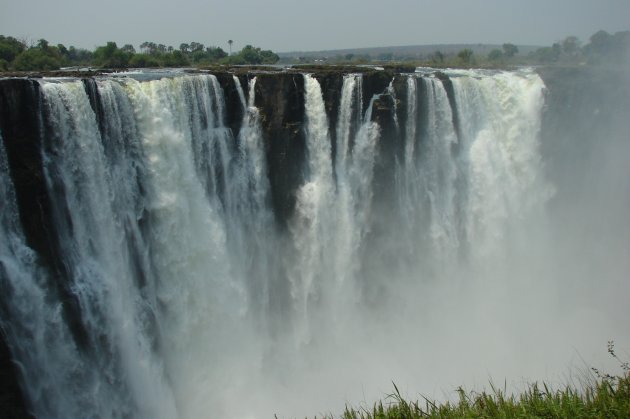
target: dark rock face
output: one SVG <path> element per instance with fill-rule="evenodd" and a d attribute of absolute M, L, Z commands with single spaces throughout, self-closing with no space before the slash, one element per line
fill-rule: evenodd
<path fill-rule="evenodd" d="M 265 147 L 271 192 L 272 204 L 279 226 L 284 228 L 293 211 L 296 201 L 296 191 L 304 178 L 303 168 L 306 150 L 305 145 L 304 116 L 304 80 L 301 74 L 283 73 L 279 74 L 257 74 L 256 91 L 256 105 L 260 111 L 262 128 L 265 141 Z"/>
<path fill-rule="evenodd" d="M 457 107 L 453 85 L 453 84 L 449 77 L 445 74 L 441 72 L 436 72 L 435 75 L 442 83 L 446 91 L 450 106 L 453 111 L 452 113 L 453 125 L 455 129 L 458 139 L 461 138 L 461 125 L 459 120 L 459 116 L 456 111 Z"/>
<path fill-rule="evenodd" d="M 235 138 L 239 135 L 241 125 L 243 118 L 243 110 L 236 84 L 231 73 L 224 72 L 215 74 L 223 90 L 224 94 L 226 109 L 226 124 L 232 131 Z M 248 90 L 248 81 L 246 75 L 238 75 L 239 82 L 247 100 Z"/>
<path fill-rule="evenodd" d="M 8 419 L 18 419 L 35 418 L 27 410 L 25 401 L 17 379 L 18 375 L 18 369 L 11 359 L 11 354 L 5 338 L 4 333 L 0 333 L 0 417 Z"/>
<path fill-rule="evenodd" d="M 48 204 L 39 150 L 39 133 L 40 127 L 39 114 L 39 92 L 35 83 L 28 80 L 0 80 L 0 126 L 2 130 L 2 136 L 9 160 L 9 166 L 16 189 L 18 205 L 24 210 L 20 210 L 21 220 L 28 244 L 42 254 L 50 256 L 49 247 L 45 236 L 46 226 L 42 220 L 48 208 Z M 0 330 L 0 411 L 3 418 L 31 418 L 27 411 L 25 400 L 20 389 L 19 372 L 12 360 L 4 331 Z"/>

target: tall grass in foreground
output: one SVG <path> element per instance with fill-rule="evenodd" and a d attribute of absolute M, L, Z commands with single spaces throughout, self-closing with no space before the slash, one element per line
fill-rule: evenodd
<path fill-rule="evenodd" d="M 545 384 L 532 384 L 520 395 L 508 395 L 491 384 L 491 392 L 468 393 L 461 388 L 457 389 L 460 401 L 438 404 L 426 398 L 421 401 L 408 401 L 403 398 L 394 383 L 395 392 L 387 396 L 385 403 L 377 402 L 372 409 L 356 409 L 348 407 L 340 418 L 347 419 L 395 419 L 436 418 L 630 418 L 630 370 L 628 362 L 622 362 L 615 353 L 612 340 L 608 345 L 608 353 L 619 362 L 623 373 L 613 376 L 592 368 L 594 374 L 589 383 L 579 390 L 571 386 L 558 390 L 552 390 Z"/>

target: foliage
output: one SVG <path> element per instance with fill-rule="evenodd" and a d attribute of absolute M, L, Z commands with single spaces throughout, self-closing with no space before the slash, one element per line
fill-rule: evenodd
<path fill-rule="evenodd" d="M 504 54 L 501 50 L 497 49 L 493 49 L 488 55 L 488 59 L 491 61 L 495 61 L 493 62 L 499 61 L 504 58 Z"/>
<path fill-rule="evenodd" d="M 276 63 L 280 58 L 270 50 L 261 50 L 260 48 L 251 46 L 252 45 L 246 45 L 239 53 L 247 64 L 272 64 Z"/>
<path fill-rule="evenodd" d="M 91 51 L 61 44 L 55 46 L 42 38 L 29 48 L 26 43 L 13 37 L 0 35 L 0 71 L 54 70 L 64 66 L 92 66 L 104 68 L 208 66 L 216 64 L 233 65 L 249 65 L 274 64 L 279 61 L 279 56 L 272 51 L 249 45 L 232 54 L 233 39 L 228 41 L 229 54 L 220 47 L 210 46 L 194 41 L 181 43 L 177 48 L 149 41 L 142 42 L 137 52 L 133 45 L 127 44 L 119 48 L 115 42 L 110 42 Z M 341 63 L 366 64 L 380 62 L 405 63 L 409 65 L 443 67 L 476 66 L 496 68 L 502 66 L 543 64 L 548 65 L 584 65 L 630 65 L 630 30 L 612 34 L 601 30 L 592 35 L 584 46 L 576 36 L 570 36 L 549 46 L 540 48 L 526 55 L 520 54 L 517 45 L 506 43 L 485 55 L 475 56 L 473 49 L 465 48 L 456 53 L 438 51 L 425 55 L 400 55 L 386 51 L 373 56 L 351 52 L 330 57 L 309 56 L 296 58 L 298 63 Z"/>
<path fill-rule="evenodd" d="M 163 67 L 180 67 L 189 65 L 189 61 L 187 55 L 178 50 L 176 50 L 169 53 L 164 54 L 160 57 L 161 59 L 161 63 Z"/>
<path fill-rule="evenodd" d="M 57 47 L 51 47 L 47 41 L 43 39 L 40 39 L 36 46 L 32 47 L 21 53 L 14 59 L 11 65 L 13 69 L 21 71 L 44 70 L 54 70 L 59 69 L 63 62 L 63 55 Z"/>
<path fill-rule="evenodd" d="M 433 61 L 435 63 L 440 63 L 440 64 L 444 62 L 444 54 L 440 51 L 439 50 L 430 55 L 431 61 Z"/>
<path fill-rule="evenodd" d="M 502 46 L 505 56 L 510 58 L 517 54 L 519 50 L 517 46 L 513 44 L 509 43 L 504 43 Z"/>
<path fill-rule="evenodd" d="M 130 67 L 140 68 L 155 67 L 159 67 L 160 63 L 153 55 L 147 54 L 141 53 L 143 54 L 136 54 L 130 59 L 129 64 Z"/>
<path fill-rule="evenodd" d="M 473 57 L 474 55 L 472 50 L 467 48 L 458 52 L 457 57 L 461 63 L 462 65 L 466 65 L 473 64 Z"/>
<path fill-rule="evenodd" d="M 97 47 L 94 53 L 94 63 L 100 67 L 111 68 L 124 68 L 128 66 L 133 54 L 118 48 L 116 42 L 108 42 L 105 46 Z"/>
<path fill-rule="evenodd" d="M 533 53 L 533 58 L 538 62 L 546 64 L 553 63 L 558 61 L 561 55 L 561 49 L 560 44 L 556 43 L 551 47 L 546 47 L 540 48 Z"/>
<path fill-rule="evenodd" d="M 618 32 L 612 35 L 607 32 L 601 30 L 590 36 L 590 43 L 583 48 L 583 52 L 590 64 L 603 64 L 607 63 L 622 64 L 630 64 L 630 31 L 624 31 Z"/>
<path fill-rule="evenodd" d="M 26 49 L 26 46 L 15 38 L 10 36 L 7 37 L 0 35 L 0 59 L 8 63 L 12 61 L 20 54 Z"/>
<path fill-rule="evenodd" d="M 567 36 L 562 42 L 562 52 L 570 56 L 574 56 L 580 52 L 580 43 L 578 38 L 574 36 Z"/>

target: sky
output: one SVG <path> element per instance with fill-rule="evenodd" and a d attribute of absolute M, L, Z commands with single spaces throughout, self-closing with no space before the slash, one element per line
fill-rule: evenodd
<path fill-rule="evenodd" d="M 520 45 L 550 45 L 572 34 L 585 43 L 594 32 L 602 29 L 611 33 L 630 29 L 630 0 L 330 0 L 268 0 L 263 2 L 251 0 L 80 0 L 0 0 L 0 33 L 35 42 L 42 37 L 52 43 L 91 49 L 113 40 L 121 46 L 130 43 L 137 47 L 145 40 L 178 47 L 180 43 L 194 41 L 228 50 L 228 40 L 232 38 L 234 52 L 248 44 L 279 52 L 408 45 L 439 44 L 514 43 Z"/>

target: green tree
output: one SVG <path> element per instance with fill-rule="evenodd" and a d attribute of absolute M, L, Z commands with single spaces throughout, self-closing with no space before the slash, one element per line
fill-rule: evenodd
<path fill-rule="evenodd" d="M 195 52 L 204 50 L 204 46 L 202 43 L 194 42 L 194 41 L 190 43 L 190 51 L 194 53 Z"/>
<path fill-rule="evenodd" d="M 12 66 L 15 70 L 23 71 L 42 70 L 56 70 L 60 68 L 61 64 L 60 57 L 53 53 L 53 51 L 48 50 L 44 50 L 38 47 L 33 47 L 23 52 L 13 61 Z"/>
<path fill-rule="evenodd" d="M 18 55 L 25 51 L 26 47 L 23 43 L 19 41 L 15 38 L 10 36 L 7 37 L 0 35 L 0 59 L 4 60 L 8 63 L 12 62 Z"/>
<path fill-rule="evenodd" d="M 545 47 L 537 49 L 533 54 L 535 61 L 542 63 L 553 63 L 557 62 L 560 57 L 561 53 L 561 49 L 560 44 L 556 43 L 551 47 Z"/>
<path fill-rule="evenodd" d="M 262 59 L 262 63 L 265 64 L 274 64 L 278 62 L 279 60 L 279 56 L 272 51 L 270 50 L 260 50 L 260 55 Z"/>
<path fill-rule="evenodd" d="M 209 61 L 211 62 L 215 62 L 228 56 L 228 55 L 222 48 L 218 47 L 207 47 L 206 50 L 206 55 Z"/>
<path fill-rule="evenodd" d="M 592 52 L 599 54 L 605 54 L 610 51 L 613 37 L 606 31 L 601 30 L 593 34 L 590 38 L 590 44 Z"/>
<path fill-rule="evenodd" d="M 136 53 L 136 51 L 133 45 L 129 44 L 125 44 L 121 49 L 122 52 L 134 54 Z"/>
<path fill-rule="evenodd" d="M 110 41 L 104 46 L 98 47 L 94 52 L 94 63 L 100 67 L 111 68 L 123 68 L 127 67 L 130 60 L 133 55 L 118 48 L 116 43 Z"/>
<path fill-rule="evenodd" d="M 180 50 L 175 50 L 175 51 L 162 55 L 162 62 L 163 66 L 168 67 L 180 67 L 189 65 L 190 63 L 188 59 L 184 53 Z"/>
<path fill-rule="evenodd" d="M 488 60 L 493 61 L 498 61 L 502 60 L 504 55 L 502 51 L 498 49 L 493 49 L 488 55 Z"/>
<path fill-rule="evenodd" d="M 506 57 L 510 58 L 517 54 L 519 50 L 517 46 L 513 44 L 509 43 L 504 43 L 502 46 L 504 54 Z"/>
<path fill-rule="evenodd" d="M 380 61 L 392 61 L 393 59 L 393 53 L 389 52 L 385 53 L 382 53 L 377 56 L 377 59 Z"/>
<path fill-rule="evenodd" d="M 262 64 L 262 59 L 259 48 L 256 48 L 250 45 L 246 45 L 239 54 L 247 64 Z"/>
<path fill-rule="evenodd" d="M 433 53 L 430 56 L 431 61 L 435 63 L 440 63 L 440 64 L 444 62 L 444 56 L 442 52 L 438 50 Z"/>
<path fill-rule="evenodd" d="M 474 55 L 472 50 L 467 48 L 458 52 L 457 56 L 461 64 L 468 65 L 473 63 L 473 61 Z"/>
<path fill-rule="evenodd" d="M 47 50 L 49 47 L 49 43 L 47 40 L 43 39 L 39 39 L 36 46 L 39 48 L 43 50 Z"/>
<path fill-rule="evenodd" d="M 570 56 L 574 56 L 578 54 L 580 49 L 579 40 L 576 36 L 567 36 L 562 42 L 561 47 L 562 45 L 562 50 L 565 54 Z"/>
<path fill-rule="evenodd" d="M 130 67 L 140 68 L 153 67 L 159 67 L 160 63 L 158 61 L 154 56 L 147 54 L 136 54 L 132 56 L 129 62 Z"/>
<path fill-rule="evenodd" d="M 93 59 L 93 54 L 91 51 L 84 49 L 78 49 L 71 45 L 68 50 L 68 57 L 71 64 L 76 65 L 86 65 L 91 63 Z"/>

